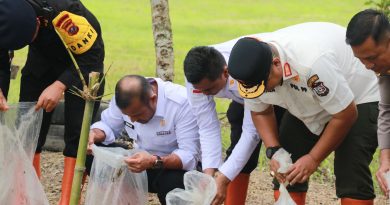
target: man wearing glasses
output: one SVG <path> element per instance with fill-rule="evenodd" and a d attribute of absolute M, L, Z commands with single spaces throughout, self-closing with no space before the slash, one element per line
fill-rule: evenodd
<path fill-rule="evenodd" d="M 376 124 L 378 112 L 377 103 L 379 95 L 375 73 L 368 70 L 355 58 L 351 49 L 345 43 L 345 28 L 331 23 L 304 23 L 279 30 L 262 39 L 242 38 L 235 44 L 230 55 L 228 70 L 230 75 L 239 81 L 239 92 L 245 98 L 245 106 L 251 110 L 254 123 L 269 153 L 271 169 L 275 174 L 276 179 L 274 189 L 277 190 L 279 183 L 289 182 L 287 188 L 297 205 L 305 204 L 306 192 L 308 188 L 308 179 L 321 163 L 331 152 L 335 150 L 334 171 L 336 178 L 336 194 L 341 200 L 341 205 L 358 204 L 372 204 L 375 197 L 369 165 L 377 145 Z M 279 164 L 272 156 L 283 149 L 290 153 L 293 163 L 285 174 L 278 173 Z M 272 105 L 278 105 L 287 109 L 283 117 L 278 134 Z M 275 191 L 275 199 L 279 193 Z"/>
<path fill-rule="evenodd" d="M 390 93 L 386 89 L 390 87 L 390 26 L 388 18 L 385 14 L 375 10 L 367 9 L 356 14 L 349 23 L 347 28 L 346 39 L 347 43 L 351 46 L 355 56 L 369 69 L 377 73 L 379 82 L 379 87 L 381 98 L 379 105 L 378 132 L 378 143 L 381 150 L 380 157 L 380 167 L 376 175 L 381 188 L 388 198 L 389 188 L 385 178 L 384 174 L 390 170 L 390 105 Z"/>

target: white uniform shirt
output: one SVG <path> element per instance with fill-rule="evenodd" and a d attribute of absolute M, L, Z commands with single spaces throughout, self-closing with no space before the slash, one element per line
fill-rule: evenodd
<path fill-rule="evenodd" d="M 381 98 L 379 105 L 378 128 L 378 145 L 380 149 L 390 149 L 390 92 L 389 94 L 388 90 L 390 87 L 390 75 L 383 75 L 379 76 L 379 86 Z"/>
<path fill-rule="evenodd" d="M 304 23 L 282 29 L 269 34 L 269 35 L 260 39 L 275 46 L 279 53 L 283 69 L 283 85 L 275 87 L 274 91 L 264 93 L 260 97 L 253 99 L 245 99 L 245 106 L 254 111 L 259 112 L 263 111 L 271 104 L 278 105 L 285 108 L 292 114 L 304 122 L 310 131 L 315 134 L 320 135 L 331 116 L 343 110 L 353 101 L 357 104 L 379 101 L 379 95 L 377 83 L 377 79 L 374 72 L 367 70 L 364 66 L 358 59 L 354 57 L 352 50 L 345 42 L 345 28 L 331 23 Z"/>
<path fill-rule="evenodd" d="M 243 105 L 244 102 L 237 89 L 237 81 L 230 77 L 225 87 L 214 96 L 204 94 L 193 88 L 192 84 L 186 82 L 187 91 L 191 107 L 192 107 L 198 123 L 202 150 L 202 169 L 211 168 L 219 168 L 219 171 L 231 180 L 232 180 L 238 175 L 249 159 L 260 140 L 251 118 L 250 111 L 247 109 L 244 110 L 244 115 L 241 138 L 234 148 L 232 154 L 225 163 L 221 166 L 222 162 L 222 156 L 221 135 L 220 124 L 216 111 L 214 97 L 231 99 Z"/>
<path fill-rule="evenodd" d="M 102 112 L 101 117 L 101 121 L 94 123 L 90 129 L 97 128 L 104 131 L 106 135 L 106 140 L 102 143 L 107 144 L 114 142 L 115 138 L 124 127 L 128 134 L 134 141 L 136 147 L 145 150 L 153 155 L 166 156 L 172 153 L 176 154 L 181 159 L 184 170 L 191 170 L 195 169 L 200 156 L 200 150 L 198 129 L 195 116 L 192 113 L 187 98 L 186 90 L 183 86 L 163 81 L 159 78 L 155 78 L 158 86 L 158 95 L 156 111 L 151 120 L 145 124 L 136 122 L 132 122 L 128 116 L 123 114 L 117 106 L 115 101 L 115 97 L 113 97 L 107 109 Z"/>

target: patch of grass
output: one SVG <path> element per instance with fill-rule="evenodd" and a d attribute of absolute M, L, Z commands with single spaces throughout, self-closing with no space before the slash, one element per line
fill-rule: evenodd
<path fill-rule="evenodd" d="M 170 0 L 170 15 L 172 24 L 175 59 L 175 83 L 184 84 L 182 64 L 187 51 L 193 46 L 214 44 L 222 42 L 247 34 L 267 32 L 302 22 L 315 21 L 324 21 L 333 22 L 345 26 L 353 15 L 366 7 L 364 4 L 365 0 L 292 0 L 288 1 L 282 0 L 227 0 L 223 1 L 217 0 L 200 1 L 190 0 Z M 105 65 L 113 64 L 112 69 L 107 77 L 105 93 L 113 93 L 115 84 L 120 77 L 126 74 L 138 74 L 148 76 L 155 76 L 155 54 L 151 23 L 151 10 L 149 1 L 127 0 L 83 0 L 84 4 L 95 14 L 101 23 L 106 50 Z M 318 171 L 314 175 L 314 180 L 333 181 L 333 158 L 329 157 L 322 164 Z M 19 95 L 19 89 L 20 73 L 18 79 L 12 81 L 9 102 L 16 102 Z M 16 52 L 15 64 L 23 65 L 26 58 L 26 49 Z M 230 143 L 229 135 L 230 131 L 228 126 L 222 126 L 223 142 L 225 149 Z M 226 112 L 229 101 L 225 100 L 217 100 L 217 112 Z M 265 159 L 264 148 L 261 148 L 260 168 L 268 167 L 268 160 Z M 375 171 L 378 165 L 376 153 L 371 168 Z M 112 97 L 107 95 L 106 100 Z"/>

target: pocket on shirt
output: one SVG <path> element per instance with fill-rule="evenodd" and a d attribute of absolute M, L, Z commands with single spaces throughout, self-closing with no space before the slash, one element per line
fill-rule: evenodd
<path fill-rule="evenodd" d="M 177 143 L 177 139 L 175 135 L 174 131 L 170 130 L 160 130 L 155 133 L 155 138 L 152 140 L 153 144 L 158 145 L 176 145 Z"/>

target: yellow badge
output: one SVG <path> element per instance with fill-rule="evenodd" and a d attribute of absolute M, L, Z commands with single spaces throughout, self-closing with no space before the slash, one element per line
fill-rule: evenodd
<path fill-rule="evenodd" d="M 65 11 L 62 11 L 57 17 L 53 19 L 52 23 L 53 23 L 54 27 L 67 46 L 73 53 L 77 54 L 81 54 L 87 51 L 91 48 L 95 41 L 98 35 L 94 29 L 84 17 Z"/>
<path fill-rule="evenodd" d="M 308 87 L 313 88 L 313 84 L 318 80 L 319 80 L 319 78 L 317 74 L 316 74 L 312 76 L 308 79 L 307 84 Z"/>
<path fill-rule="evenodd" d="M 230 87 L 234 85 L 234 80 L 232 79 L 230 79 L 229 83 Z"/>

